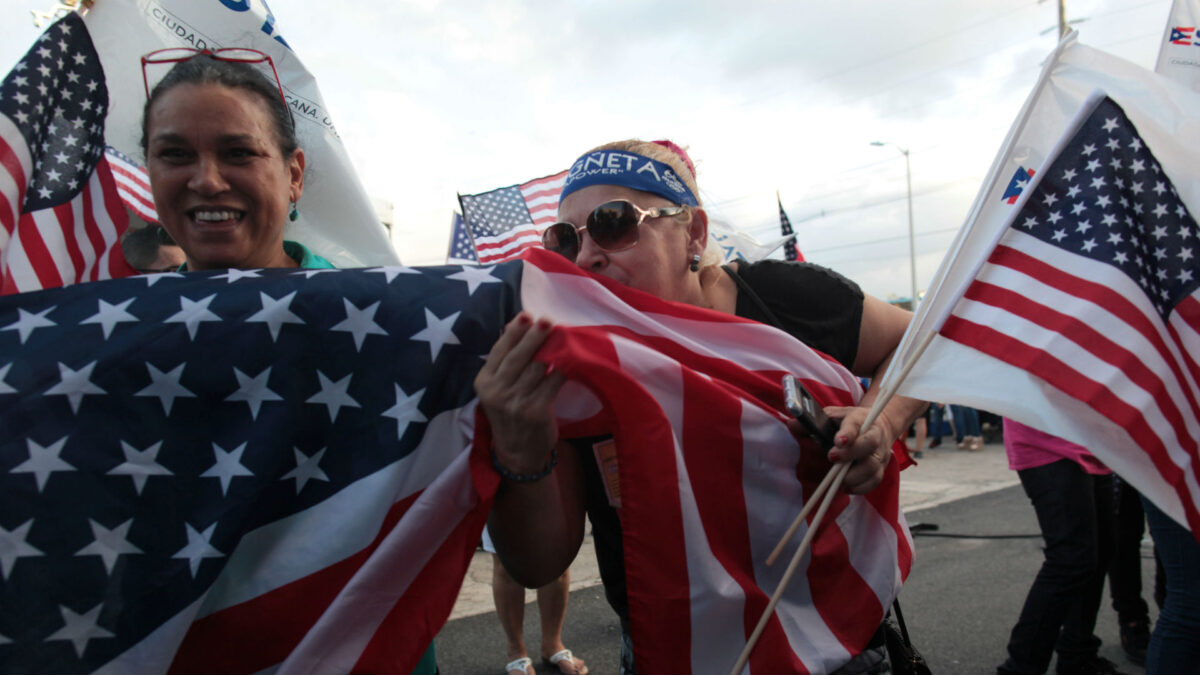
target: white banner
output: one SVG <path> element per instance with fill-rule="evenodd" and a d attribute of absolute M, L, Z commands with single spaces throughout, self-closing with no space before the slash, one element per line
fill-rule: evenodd
<path fill-rule="evenodd" d="M 783 236 L 764 244 L 759 242 L 752 236 L 727 222 L 710 216 L 708 233 L 711 242 L 719 247 L 723 262 L 742 260 L 753 262 L 763 259 L 781 246 L 791 237 Z"/>
<path fill-rule="evenodd" d="M 1197 21 L 1200 16 L 1200 0 L 1174 0 L 1165 28 L 1155 71 L 1184 85 L 1193 90 L 1200 91 L 1200 36 Z"/>
<path fill-rule="evenodd" d="M 341 268 L 397 264 L 399 260 L 347 156 L 314 78 L 287 44 L 282 30 L 264 0 L 100 0 L 84 17 L 104 67 L 111 101 L 106 133 L 108 143 L 129 156 L 143 160 L 140 144 L 142 111 L 146 100 L 140 56 L 167 47 L 211 48 L 234 47 L 254 48 L 272 56 L 287 100 L 296 119 L 298 139 L 307 159 L 304 195 L 298 205 L 300 217 L 287 226 L 286 238 L 300 241 Z M 159 80 L 165 71 L 151 74 Z"/>

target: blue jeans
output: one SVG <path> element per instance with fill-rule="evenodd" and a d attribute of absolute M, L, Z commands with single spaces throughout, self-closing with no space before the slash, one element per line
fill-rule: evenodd
<path fill-rule="evenodd" d="M 1178 524 L 1149 501 L 1143 498 L 1143 504 L 1152 538 L 1163 565 L 1166 578 L 1166 597 L 1153 631 L 1147 652 L 1146 675 L 1200 673 L 1200 544 L 1188 530 Z"/>
<path fill-rule="evenodd" d="M 941 439 L 945 432 L 945 427 L 944 410 L 942 404 L 936 403 L 931 403 L 928 412 L 928 435 L 931 440 L 936 439 Z"/>
<path fill-rule="evenodd" d="M 1029 591 L 1019 618 L 1012 630 L 1007 648 L 1009 657 L 997 672 L 1001 674 L 1040 675 L 1045 672 L 1056 650 L 1060 669 L 1079 667 L 1094 662 L 1101 642 L 1093 632 L 1102 597 L 1105 576 L 1112 550 L 1113 536 L 1111 475 L 1090 475 L 1071 460 L 1061 460 L 1047 465 L 1018 471 L 1019 478 L 1034 507 L 1045 544 L 1044 561 Z"/>
<path fill-rule="evenodd" d="M 981 430 L 977 411 L 973 408 L 968 406 L 962 406 L 955 404 L 950 405 L 956 440 L 961 442 L 965 436 L 971 436 L 976 437 L 981 436 Z"/>

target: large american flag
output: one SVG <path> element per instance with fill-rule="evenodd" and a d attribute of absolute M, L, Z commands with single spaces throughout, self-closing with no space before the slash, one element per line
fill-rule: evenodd
<path fill-rule="evenodd" d="M 616 436 L 627 588 L 637 663 L 648 672 L 729 672 L 782 576 L 784 565 L 769 567 L 764 562 L 828 468 L 823 452 L 810 442 L 797 443 L 784 426 L 781 375 L 794 372 L 824 405 L 852 403 L 862 394 L 857 379 L 843 367 L 774 328 L 687 305 L 670 304 L 603 279 L 589 277 L 563 259 L 534 250 L 521 281 L 524 307 L 573 327 L 553 334 L 540 357 L 595 393 L 604 412 L 568 430 L 588 434 L 609 430 Z M 750 672 L 828 672 L 842 665 L 867 644 L 912 566 L 912 543 L 898 505 L 898 462 L 891 462 L 884 483 L 867 497 L 838 495 L 819 535 L 750 658 Z M 579 404 L 574 413 L 583 418 L 593 409 Z M 791 543 L 797 545 L 807 529 L 802 527 Z"/>
<path fill-rule="evenodd" d="M 639 660 L 653 668 L 700 670 L 734 662 L 781 572 L 762 563 L 825 469 L 822 452 L 793 438 L 785 428 L 778 375 L 797 372 L 823 402 L 850 401 L 858 395 L 856 380 L 844 369 L 772 328 L 694 307 L 674 305 L 589 275 L 558 256 L 537 250 L 499 266 L 161 274 L 11 296 L 0 301 L 0 651 L 11 673 L 245 672 L 409 672 L 450 612 L 498 482 L 476 429 L 472 380 L 501 327 L 520 307 L 560 322 L 543 357 L 577 381 L 559 401 L 564 433 L 614 433 L 618 443 L 630 594 Z M 911 566 L 911 543 L 899 514 L 895 470 L 869 498 L 840 496 L 801 574 L 781 604 L 750 667 L 770 673 L 783 662 L 824 673 L 863 647 Z"/>
<path fill-rule="evenodd" d="M 133 274 L 116 244 L 129 223 L 104 152 L 104 122 L 109 105 L 104 74 L 89 34 L 78 14 L 70 13 L 51 26 L 0 84 L 0 293 L 10 293 Z"/>
<path fill-rule="evenodd" d="M 153 275 L 11 296 L 0 302 L 0 568 L 0 653 L 8 673 L 144 672 L 257 672 L 280 664 L 313 672 L 410 672 L 449 613 L 487 511 L 466 452 L 474 423 L 471 381 L 515 304 L 519 262 L 504 268 L 382 268 L 363 271 L 283 270 Z"/>
<path fill-rule="evenodd" d="M 462 212 L 480 263 L 489 264 L 517 258 L 526 248 L 541 247 L 541 232 L 549 225 L 555 222 L 559 198 L 567 173 L 563 171 L 557 174 L 529 181 L 525 183 L 476 194 L 459 196 Z"/>

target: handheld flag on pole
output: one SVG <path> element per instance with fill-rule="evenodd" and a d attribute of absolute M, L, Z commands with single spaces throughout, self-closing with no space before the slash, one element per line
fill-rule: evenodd
<path fill-rule="evenodd" d="M 0 293 L 12 293 L 135 274 L 120 252 L 119 240 L 129 223 L 118 194 L 118 187 L 104 151 L 105 119 L 110 106 L 104 74 L 94 45 L 79 15 L 71 12 L 49 27 L 0 84 Z"/>
<path fill-rule="evenodd" d="M 1200 233 L 1193 216 L 1200 204 L 1200 183 L 1195 177 L 1200 161 L 1200 95 L 1132 64 L 1075 43 L 1071 33 L 1048 60 L 1038 83 L 1010 132 L 972 210 L 881 383 L 883 390 L 931 400 L 951 400 L 987 409 L 1084 446 L 1166 512 L 1200 537 L 1200 372 L 1195 355 L 1200 352 L 1200 274 L 1194 249 Z M 1003 195 L 1018 165 L 1039 167 L 1013 206 Z"/>
<path fill-rule="evenodd" d="M 785 259 L 789 261 L 797 261 L 804 262 L 804 258 L 798 248 L 797 241 L 789 219 L 782 205 L 781 198 L 777 190 L 777 200 L 779 211 L 781 234 L 788 239 L 783 243 Z"/>
<path fill-rule="evenodd" d="M 460 195 L 459 199 L 464 219 L 480 264 L 491 264 L 517 258 L 525 249 L 541 247 L 541 232 L 555 221 L 559 198 L 568 171 L 562 172 L 520 184 L 472 195 Z"/>

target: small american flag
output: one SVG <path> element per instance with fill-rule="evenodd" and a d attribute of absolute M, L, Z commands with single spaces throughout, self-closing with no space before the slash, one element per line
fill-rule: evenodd
<path fill-rule="evenodd" d="M 147 171 L 134 160 L 109 145 L 106 152 L 117 186 L 117 191 L 123 202 L 144 221 L 151 223 L 158 221 Z"/>
<path fill-rule="evenodd" d="M 474 265 L 479 264 L 478 258 L 475 253 L 474 245 L 467 230 L 462 215 L 456 212 L 453 215 L 451 240 L 447 258 L 447 264 L 461 264 Z"/>
<path fill-rule="evenodd" d="M 786 260 L 803 262 L 805 257 L 800 253 L 791 223 L 783 207 L 778 192 L 777 194 L 777 201 L 778 205 L 781 231 L 782 236 L 789 238 L 783 244 Z"/>
<path fill-rule="evenodd" d="M 1158 159 L 1119 104 L 1101 95 L 1083 105 L 1079 117 L 1017 203 L 1018 209 L 957 300 L 934 298 L 950 311 L 935 341 L 899 388 L 908 395 L 948 398 L 993 410 L 1081 444 L 1200 537 L 1200 300 L 1200 229 Z M 993 383 L 986 391 L 956 391 L 954 385 L 940 385 L 929 369 L 936 363 L 952 363 L 954 372 L 974 383 L 984 378 Z"/>
<path fill-rule="evenodd" d="M 541 246 L 541 232 L 549 225 L 555 222 L 559 198 L 567 172 L 563 172 L 521 184 L 472 195 L 459 195 L 463 216 L 469 229 L 480 264 L 490 264 L 516 258 L 526 249 Z"/>
<path fill-rule="evenodd" d="M 1123 110 L 1110 99 L 1103 99 L 1050 166 L 988 261 L 996 272 L 977 279 L 966 291 L 964 312 L 950 316 L 941 334 L 1009 363 L 1025 365 L 1052 386 L 1092 407 L 1130 435 L 1176 489 L 1194 532 L 1200 533 L 1200 494 L 1194 486 L 1200 485 L 1200 406 L 1197 385 L 1200 380 L 1200 302 L 1195 294 L 1200 285 L 1200 229 Z M 1053 347 L 1039 347 L 1037 337 L 1025 342 L 978 323 L 979 313 L 998 310 L 1020 317 L 1020 334 L 1051 333 L 1060 338 Z M 1087 313 L 1075 305 L 1087 302 Z M 1183 456 L 1191 461 L 1176 465 Z"/>
<path fill-rule="evenodd" d="M 104 74 L 87 30 L 78 14 L 69 13 L 50 27 L 0 84 L 0 293 L 12 293 L 99 279 L 127 276 L 136 273 L 125 261 L 117 243 L 129 223 L 104 152 L 104 123 L 109 104 Z"/>

